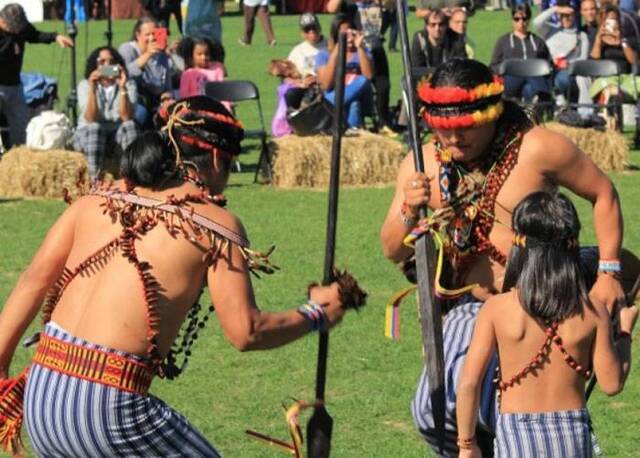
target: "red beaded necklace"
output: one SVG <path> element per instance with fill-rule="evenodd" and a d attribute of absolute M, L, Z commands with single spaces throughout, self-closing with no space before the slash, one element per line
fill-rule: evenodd
<path fill-rule="evenodd" d="M 495 207 L 496 197 L 517 161 L 519 151 L 523 136 L 522 125 L 510 125 L 505 129 L 501 129 L 491 151 L 479 160 L 465 164 L 443 158 L 445 154 L 439 142 L 435 142 L 436 160 L 439 166 L 439 178 L 442 202 L 445 207 L 453 210 L 454 216 L 444 227 L 453 243 L 447 244 L 447 256 L 453 266 L 458 270 L 467 268 L 478 255 L 487 252 L 491 258 L 504 266 L 506 262 L 506 256 L 488 239 L 495 220 Z M 470 195 L 459 195 L 455 192 L 462 177 L 479 170 L 485 177 L 480 191 L 469 189 Z"/>
<path fill-rule="evenodd" d="M 500 391 L 505 391 L 517 384 L 531 372 L 537 369 L 541 369 L 544 365 L 546 358 L 552 350 L 552 342 L 560 350 L 566 363 L 573 369 L 587 380 L 591 378 L 592 370 L 584 367 L 577 362 L 567 351 L 563 346 L 562 339 L 557 333 L 559 324 L 556 322 L 550 322 L 545 330 L 546 338 L 539 350 L 529 364 L 507 381 L 502 381 L 498 370 L 498 376 L 495 381 Z"/>

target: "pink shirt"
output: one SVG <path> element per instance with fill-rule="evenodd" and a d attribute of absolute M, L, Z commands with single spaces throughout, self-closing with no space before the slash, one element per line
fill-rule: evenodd
<path fill-rule="evenodd" d="M 181 76 L 179 94 L 181 99 L 182 98 L 200 95 L 204 95 L 206 82 L 224 81 L 225 71 L 223 64 L 219 62 L 212 62 L 209 67 L 205 69 L 201 68 L 189 68 L 184 71 Z M 228 110 L 231 110 L 232 105 L 228 102 L 222 102 Z"/>

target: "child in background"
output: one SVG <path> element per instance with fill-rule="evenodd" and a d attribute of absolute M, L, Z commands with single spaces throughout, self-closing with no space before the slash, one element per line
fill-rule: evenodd
<path fill-rule="evenodd" d="M 503 289 L 505 293 L 494 296 L 485 303 L 479 314 L 460 379 L 457 401 L 458 444 L 461 457 L 482 457 L 475 440 L 481 383 L 490 361 L 497 350 L 500 371 L 496 377 L 500 394 L 500 411 L 497 421 L 494 448 L 496 457 L 591 457 L 592 451 L 589 414 L 586 408 L 585 384 L 594 370 L 601 388 L 607 395 L 615 395 L 622 390 L 630 365 L 631 336 L 638 314 L 636 306 L 615 310 L 619 327 L 614 331 L 609 310 L 603 305 L 590 300 L 580 261 L 578 242 L 580 224 L 574 207 L 568 198 L 558 193 L 536 192 L 524 199 L 515 209 L 513 215 L 514 245 L 509 256 Z M 602 267 L 599 275 L 612 275 Z M 614 344 L 614 333 L 619 337 Z"/>
<path fill-rule="evenodd" d="M 185 69 L 180 79 L 179 98 L 184 98 L 199 95 L 205 95 L 205 84 L 208 82 L 223 81 L 226 75 L 226 70 L 224 66 L 224 62 L 225 52 L 223 47 L 219 42 L 203 38 L 184 38 L 181 42 L 179 48 L 179 53 L 183 58 L 185 62 Z M 232 109 L 230 102 L 222 102 L 228 110 Z"/>

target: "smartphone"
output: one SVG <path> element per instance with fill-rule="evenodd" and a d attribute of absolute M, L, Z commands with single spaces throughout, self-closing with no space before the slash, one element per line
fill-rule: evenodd
<path fill-rule="evenodd" d="M 168 29 L 165 27 L 157 27 L 154 31 L 154 35 L 155 41 L 158 47 L 159 48 L 163 50 L 167 48 Z"/>
<path fill-rule="evenodd" d="M 115 79 L 119 77 L 120 73 L 120 68 L 116 65 L 104 65 L 99 68 L 99 73 L 101 78 L 108 78 Z"/>
<path fill-rule="evenodd" d="M 605 30 L 610 33 L 613 33 L 616 27 L 617 23 L 616 19 L 610 18 L 605 20 Z"/>

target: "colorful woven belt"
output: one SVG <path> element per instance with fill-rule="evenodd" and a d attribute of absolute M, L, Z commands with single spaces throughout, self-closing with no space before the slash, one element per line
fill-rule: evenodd
<path fill-rule="evenodd" d="M 42 334 L 34 357 L 33 362 L 49 369 L 71 376 L 113 387 L 129 392 L 145 395 L 151 383 L 154 373 L 150 366 L 129 358 L 101 350 L 88 348 L 67 342 Z"/>

